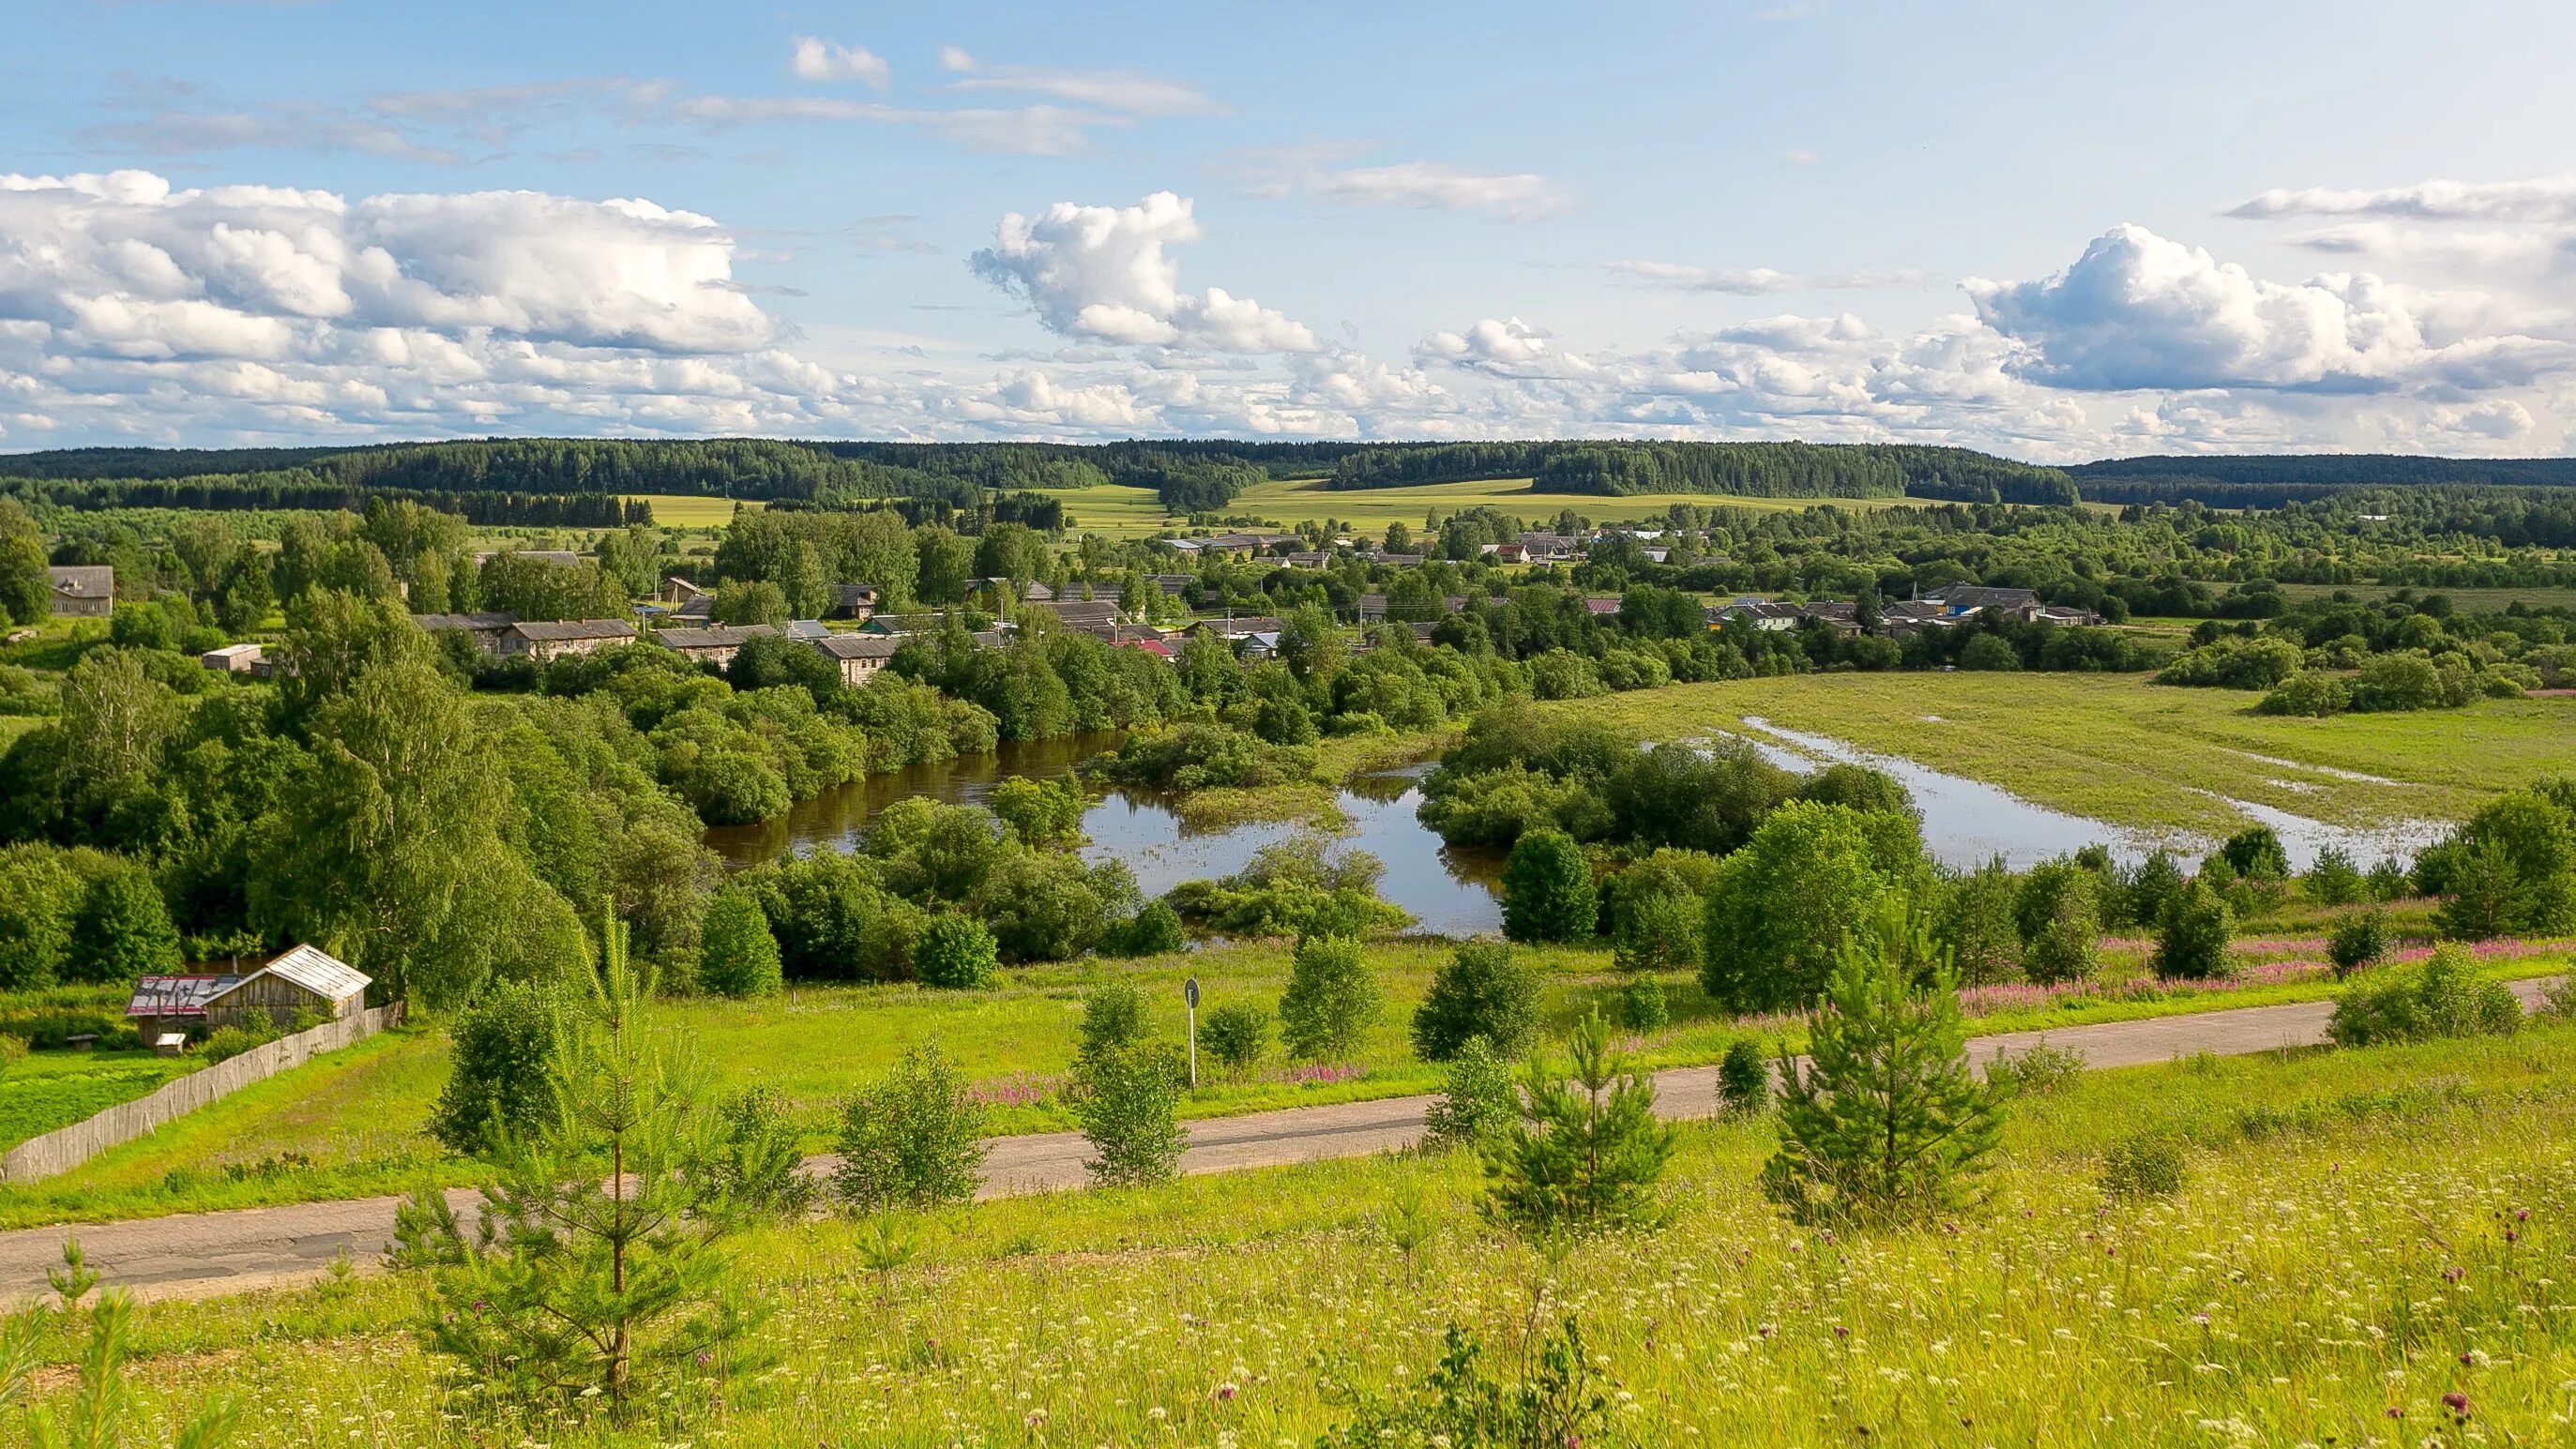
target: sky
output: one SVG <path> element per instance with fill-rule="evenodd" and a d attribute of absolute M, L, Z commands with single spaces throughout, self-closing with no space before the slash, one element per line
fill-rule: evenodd
<path fill-rule="evenodd" d="M 0 57 L 0 452 L 93 445 L 247 446 L 501 435 L 1098 440 L 1172 435 L 1272 439 L 1689 438 L 1948 443 L 2046 462 L 2165 452 L 2570 453 L 2576 408 L 2576 7 L 2556 2 L 2023 4 L 2020 0 L 1698 0 L 1685 4 L 704 5 L 642 0 L 15 0 Z"/>

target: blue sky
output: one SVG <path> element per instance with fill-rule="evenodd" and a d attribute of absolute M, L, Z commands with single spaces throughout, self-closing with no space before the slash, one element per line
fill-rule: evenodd
<path fill-rule="evenodd" d="M 2191 449 L 2563 452 L 2576 406 L 2576 169 L 2571 7 L 2533 3 L 2082 6 L 1869 0 L 1707 0 L 1695 5 L 933 7 L 23 1 L 0 59 L 0 450 L 130 442 L 210 445 L 517 433 L 955 438 L 1624 436 L 1944 441 L 2047 460 Z"/>

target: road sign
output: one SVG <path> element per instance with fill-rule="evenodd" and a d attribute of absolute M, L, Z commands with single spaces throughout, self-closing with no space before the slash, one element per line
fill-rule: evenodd
<path fill-rule="evenodd" d="M 1200 998 L 1200 991 L 1198 981 L 1194 977 L 1185 980 L 1184 991 L 1186 1005 L 1193 1010 L 1198 1006 Z"/>

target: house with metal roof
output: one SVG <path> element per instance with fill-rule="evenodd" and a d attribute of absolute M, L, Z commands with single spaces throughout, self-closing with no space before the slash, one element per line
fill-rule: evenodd
<path fill-rule="evenodd" d="M 593 619 L 558 621 L 522 621 L 513 624 L 501 634 L 500 652 L 506 656 L 526 655 L 541 662 L 565 655 L 590 653 L 606 647 L 636 641 L 637 635 L 633 625 L 623 620 Z"/>
<path fill-rule="evenodd" d="M 114 569 L 105 565 L 51 566 L 47 570 L 52 589 L 52 614 L 63 617 L 108 617 L 112 612 L 114 597 Z"/>
<path fill-rule="evenodd" d="M 249 973 L 188 973 L 141 976 L 125 1011 L 147 1045 L 161 1046 L 165 1037 L 246 1025 L 257 1018 L 273 1029 L 284 1029 L 306 1014 L 339 1020 L 361 1009 L 371 978 L 312 945 L 298 945 Z"/>
<path fill-rule="evenodd" d="M 901 645 L 901 640 L 892 636 L 862 633 L 839 633 L 809 641 L 814 648 L 838 666 L 844 684 L 855 687 L 866 682 L 887 666 Z"/>
<path fill-rule="evenodd" d="M 675 627 L 659 629 L 652 635 L 653 641 L 696 663 L 720 667 L 731 662 L 741 647 L 752 639 L 779 634 L 778 627 L 766 625 L 727 626 L 720 625 L 708 627 Z"/>

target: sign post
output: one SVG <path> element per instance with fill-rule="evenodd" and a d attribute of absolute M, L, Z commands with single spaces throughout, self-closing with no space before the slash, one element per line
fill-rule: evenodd
<path fill-rule="evenodd" d="M 1196 1045 L 1196 1011 L 1200 996 L 1199 985 L 1195 977 L 1185 979 L 1184 994 L 1188 1017 L 1188 1051 L 1190 1088 L 1194 1092 L 1198 1089 L 1199 1079 Z"/>

